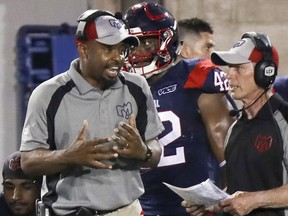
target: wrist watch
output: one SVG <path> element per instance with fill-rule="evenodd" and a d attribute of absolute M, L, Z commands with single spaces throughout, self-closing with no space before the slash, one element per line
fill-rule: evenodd
<path fill-rule="evenodd" d="M 147 144 L 146 146 L 147 150 L 146 151 L 146 155 L 144 161 L 147 162 L 151 160 L 153 153 L 151 149 Z"/>

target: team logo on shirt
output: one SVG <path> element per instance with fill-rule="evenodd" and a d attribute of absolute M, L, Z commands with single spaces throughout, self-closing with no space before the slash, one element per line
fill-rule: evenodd
<path fill-rule="evenodd" d="M 131 102 L 126 102 L 128 103 L 123 103 L 123 105 L 118 105 L 116 106 L 117 114 L 118 116 L 123 117 L 126 119 L 130 118 L 129 117 L 132 113 L 132 106 Z"/>
<path fill-rule="evenodd" d="M 271 147 L 272 143 L 272 136 L 258 135 L 256 139 L 255 146 L 258 151 L 262 153 L 262 152 L 266 151 Z"/>
<path fill-rule="evenodd" d="M 177 87 L 177 84 L 173 84 L 173 85 L 168 86 L 158 90 L 158 95 L 160 96 L 166 94 L 171 93 L 175 91 Z"/>

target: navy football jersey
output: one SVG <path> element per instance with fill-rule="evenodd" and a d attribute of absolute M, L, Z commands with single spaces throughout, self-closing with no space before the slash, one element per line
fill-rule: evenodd
<path fill-rule="evenodd" d="M 13 216 L 13 215 L 8 206 L 5 199 L 4 194 L 3 192 L 0 192 L 0 215 L 3 216 Z"/>
<path fill-rule="evenodd" d="M 281 95 L 284 100 L 288 101 L 288 76 L 278 76 L 280 77 L 276 77 L 276 79 L 274 83 L 273 90 L 275 92 L 276 92 Z"/>
<path fill-rule="evenodd" d="M 197 59 L 199 60 L 183 60 L 171 68 L 162 78 L 151 85 L 151 89 L 159 115 L 165 127 L 165 131 L 159 136 L 159 142 L 162 148 L 162 154 L 159 165 L 156 169 L 146 169 L 140 170 L 145 188 L 145 192 L 140 199 L 145 215 L 172 215 L 185 214 L 185 210 L 181 205 L 182 198 L 166 187 L 162 182 L 166 182 L 173 185 L 181 187 L 188 187 L 199 183 L 209 178 L 217 183 L 217 170 L 219 171 L 218 164 L 210 148 L 204 124 L 202 122 L 197 103 L 199 96 L 203 93 L 226 93 L 228 89 L 228 84 L 224 73 L 209 60 Z"/>

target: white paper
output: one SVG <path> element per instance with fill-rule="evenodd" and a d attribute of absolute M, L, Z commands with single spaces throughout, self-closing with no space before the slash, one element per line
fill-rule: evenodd
<path fill-rule="evenodd" d="M 174 186 L 164 182 L 162 183 L 164 184 L 173 191 L 185 200 L 189 201 L 196 204 L 205 205 L 205 207 L 208 207 L 217 203 L 222 200 L 230 197 L 231 196 L 219 188 L 209 179 L 207 179 L 207 180 L 199 184 L 186 188 L 182 188 Z"/>

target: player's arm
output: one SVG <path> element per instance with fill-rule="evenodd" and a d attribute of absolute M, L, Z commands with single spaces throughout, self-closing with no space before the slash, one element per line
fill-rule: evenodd
<path fill-rule="evenodd" d="M 45 175 L 54 174 L 60 172 L 70 166 L 80 165 L 81 166 L 87 166 L 95 168 L 111 169 L 112 167 L 104 162 L 103 161 L 111 159 L 118 157 L 117 153 L 113 152 L 113 146 L 109 145 L 104 145 L 102 144 L 107 143 L 109 138 L 99 138 L 91 140 L 86 140 L 86 136 L 88 129 L 88 122 L 84 120 L 82 128 L 73 144 L 71 144 L 68 148 L 64 149 L 51 151 L 51 150 L 43 148 L 37 148 L 31 151 L 21 152 L 21 165 L 22 169 L 26 174 L 31 175 Z"/>
<path fill-rule="evenodd" d="M 238 191 L 233 194 L 231 198 L 223 200 L 218 204 L 223 210 L 223 211 L 239 215 L 245 215 L 249 214 L 252 210 L 262 208 L 287 208 L 288 204 L 288 185 L 286 184 L 284 185 L 273 189 L 262 191 L 250 192 L 246 192 Z"/>
<path fill-rule="evenodd" d="M 60 156 L 63 154 L 64 150 L 59 150 L 53 151 L 43 148 L 38 148 L 31 151 L 23 152 L 21 152 L 21 166 L 23 171 L 28 175 L 47 175 L 57 173 L 65 169 L 67 166 L 63 156 Z M 60 159 L 63 158 L 62 160 Z"/>
<path fill-rule="evenodd" d="M 220 164 L 224 159 L 224 143 L 225 139 L 228 129 L 235 119 L 229 116 L 229 111 L 225 94 L 224 93 L 206 94 L 202 93 L 198 100 L 198 105 L 204 125 L 205 125 L 208 137 L 211 148 L 215 156 Z"/>
<path fill-rule="evenodd" d="M 141 166 L 144 167 L 152 168 L 156 168 L 160 160 L 160 155 L 161 157 L 162 150 L 159 144 L 158 139 L 152 139 L 154 140 L 150 140 L 146 142 L 145 141 L 145 145 L 149 146 L 151 154 L 151 157 L 148 159 L 146 159 L 147 156 L 147 151 L 146 149 L 145 155 L 145 159 L 143 160 L 142 161 Z"/>
<path fill-rule="evenodd" d="M 136 159 L 140 161 L 142 167 L 148 167 L 153 168 L 157 167 L 158 163 L 159 163 L 162 150 L 159 143 L 157 138 L 150 139 L 144 142 L 142 139 L 136 126 L 135 116 L 132 113 L 129 117 L 129 124 L 122 121 L 117 129 L 116 127 L 115 134 L 117 136 L 113 136 L 110 138 L 123 148 L 116 146 L 112 149 L 120 155 L 127 158 L 131 158 Z"/>

